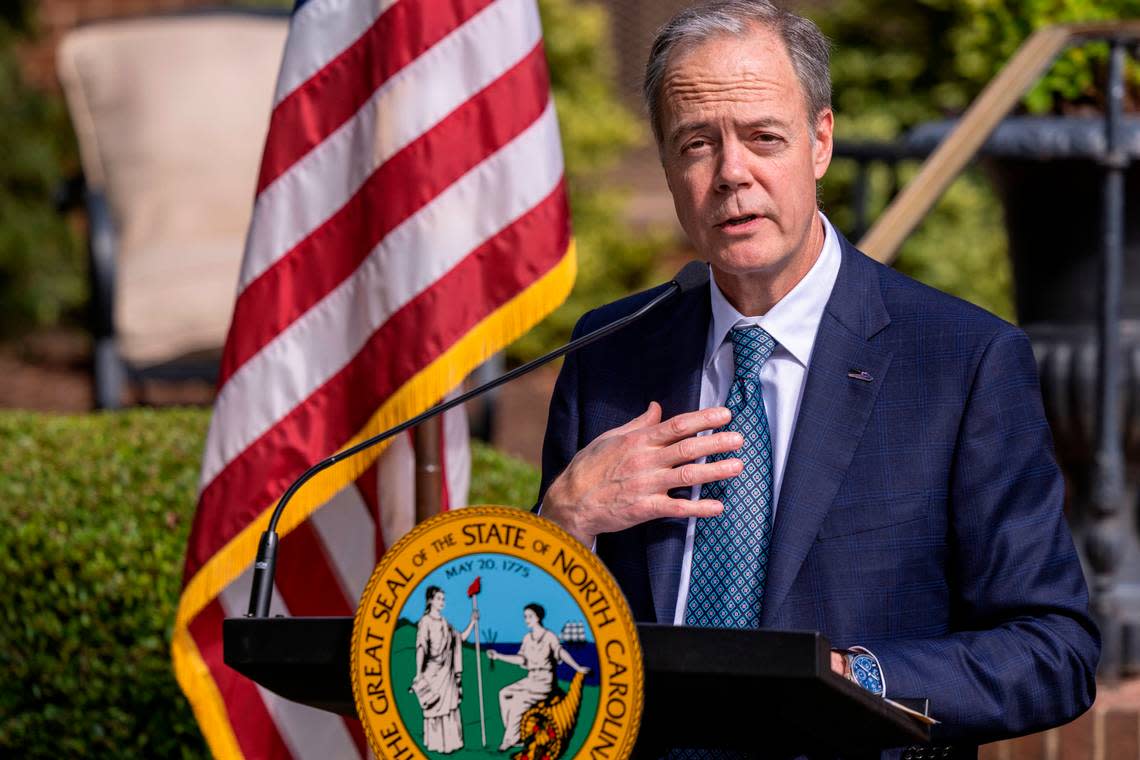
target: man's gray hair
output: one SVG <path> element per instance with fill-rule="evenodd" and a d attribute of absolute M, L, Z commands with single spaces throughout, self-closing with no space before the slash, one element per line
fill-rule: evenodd
<path fill-rule="evenodd" d="M 679 12 L 659 31 L 652 46 L 645 72 L 644 94 L 652 128 L 659 147 L 663 144 L 662 123 L 662 85 L 671 52 L 679 45 L 697 43 L 719 35 L 741 36 L 758 26 L 774 31 L 783 40 L 805 97 L 810 128 L 814 128 L 816 120 L 822 111 L 831 107 L 830 48 L 828 40 L 812 21 L 776 6 L 768 0 L 713 0 Z"/>

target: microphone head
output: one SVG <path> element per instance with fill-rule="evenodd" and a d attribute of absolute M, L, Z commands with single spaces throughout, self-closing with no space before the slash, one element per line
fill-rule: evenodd
<path fill-rule="evenodd" d="M 682 268 L 674 278 L 672 282 L 680 287 L 678 293 L 682 294 L 700 287 L 707 286 L 709 278 L 708 266 L 705 262 L 697 261 L 691 261 Z"/>

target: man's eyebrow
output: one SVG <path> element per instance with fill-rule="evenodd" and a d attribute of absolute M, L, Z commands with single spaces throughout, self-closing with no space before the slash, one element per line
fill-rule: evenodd
<path fill-rule="evenodd" d="M 670 133 L 669 139 L 672 143 L 685 134 L 700 131 L 709 127 L 713 122 L 706 120 L 694 120 L 678 124 Z M 769 117 L 761 117 L 744 124 L 743 127 L 747 129 L 772 128 L 786 129 L 789 122 L 774 116 Z"/>
<path fill-rule="evenodd" d="M 682 122 L 674 127 L 671 131 L 669 137 L 670 141 L 674 141 L 684 134 L 702 130 L 710 126 L 711 122 L 707 121 L 691 121 L 687 122 Z"/>
<path fill-rule="evenodd" d="M 780 118 L 774 117 L 763 117 L 747 123 L 744 126 L 751 129 L 760 128 L 768 128 L 772 127 L 779 128 L 786 128 L 790 123 Z"/>

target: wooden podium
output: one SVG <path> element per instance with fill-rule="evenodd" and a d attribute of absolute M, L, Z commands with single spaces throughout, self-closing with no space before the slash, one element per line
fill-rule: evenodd
<path fill-rule="evenodd" d="M 876 756 L 879 749 L 929 742 L 929 727 L 830 671 L 830 647 L 826 638 L 815 632 L 707 629 L 638 624 L 645 665 L 645 708 L 635 756 L 653 758 L 669 746 L 751 750 L 765 757 L 811 753 Z M 223 624 L 225 664 L 276 694 L 296 702 L 345 715 L 355 715 L 349 666 L 352 617 L 281 618 L 229 618 Z M 908 706 L 923 711 L 924 700 L 907 700 Z"/>

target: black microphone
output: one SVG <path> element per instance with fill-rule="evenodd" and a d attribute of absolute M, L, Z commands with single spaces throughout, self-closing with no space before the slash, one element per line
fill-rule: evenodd
<path fill-rule="evenodd" d="M 576 339 L 565 345 L 453 399 L 437 404 L 419 415 L 329 457 L 312 466 L 293 482 L 279 500 L 266 529 L 261 536 L 255 563 L 247 617 L 268 617 L 274 578 L 278 539 L 276 527 L 285 507 L 296 492 L 315 475 L 345 459 L 349 458 L 425 421 L 550 362 L 555 359 L 592 343 L 617 331 L 639 319 L 658 305 L 672 297 L 707 285 L 709 277 L 706 263 L 694 261 L 683 267 L 663 291 L 634 312 Z"/>

